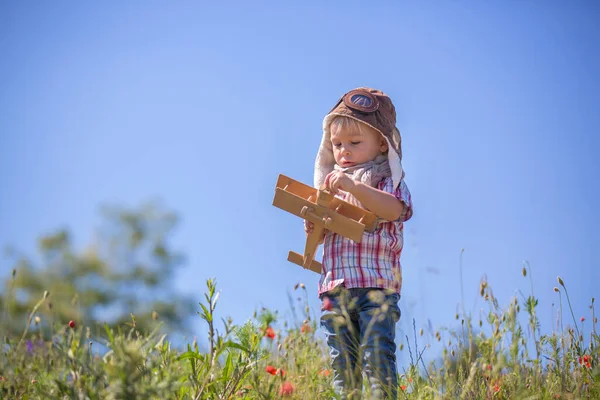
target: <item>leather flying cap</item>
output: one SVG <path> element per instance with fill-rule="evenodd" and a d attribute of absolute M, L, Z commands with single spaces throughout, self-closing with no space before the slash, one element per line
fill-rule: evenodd
<path fill-rule="evenodd" d="M 324 181 L 326 174 L 332 171 L 335 163 L 330 141 L 330 123 L 337 116 L 344 116 L 352 118 L 373 128 L 384 136 L 388 144 L 388 157 L 395 189 L 404 176 L 404 171 L 401 164 L 402 158 L 401 138 L 400 133 L 396 126 L 396 110 L 389 96 L 379 90 L 366 87 L 359 87 L 349 91 L 340 97 L 334 106 L 325 117 L 322 124 L 323 132 L 321 144 L 315 162 L 314 186 L 318 188 Z"/>
<path fill-rule="evenodd" d="M 363 122 L 380 132 L 385 137 L 390 140 L 392 148 L 397 152 L 400 159 L 402 158 L 401 145 L 401 138 L 398 130 L 396 127 L 396 113 L 395 108 L 389 96 L 379 90 L 366 87 L 359 87 L 348 92 L 341 97 L 328 114 L 348 116 Z"/>

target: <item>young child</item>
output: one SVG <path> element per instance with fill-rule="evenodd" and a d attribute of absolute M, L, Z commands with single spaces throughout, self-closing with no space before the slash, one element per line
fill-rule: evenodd
<path fill-rule="evenodd" d="M 364 370 L 374 397 L 397 398 L 397 382 L 395 326 L 400 317 L 399 300 L 402 281 L 400 259 L 403 243 L 403 223 L 412 217 L 411 195 L 404 181 L 400 133 L 396 127 L 396 113 L 392 101 L 381 91 L 369 88 L 357 88 L 343 95 L 323 120 L 323 136 L 315 164 L 314 187 L 328 189 L 338 197 L 371 211 L 380 219 L 374 232 L 365 232 L 359 244 L 327 230 L 322 240 L 323 245 L 322 271 L 319 283 L 319 296 L 322 301 L 321 326 L 326 334 L 334 375 L 334 389 L 344 398 L 359 398 L 362 391 L 362 371 Z M 308 234 L 315 228 L 311 223 L 305 220 L 305 229 Z"/>

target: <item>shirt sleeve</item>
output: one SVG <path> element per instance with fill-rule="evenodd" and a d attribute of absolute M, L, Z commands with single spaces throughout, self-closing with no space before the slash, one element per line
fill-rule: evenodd
<path fill-rule="evenodd" d="M 412 203 L 411 194 L 404 180 L 401 180 L 398 186 L 394 191 L 393 186 L 393 182 L 391 177 L 386 177 L 380 184 L 380 190 L 384 191 L 391 194 L 396 198 L 403 203 L 404 209 L 401 215 L 395 221 L 399 222 L 403 222 L 408 221 L 412 217 L 413 213 L 413 207 Z"/>

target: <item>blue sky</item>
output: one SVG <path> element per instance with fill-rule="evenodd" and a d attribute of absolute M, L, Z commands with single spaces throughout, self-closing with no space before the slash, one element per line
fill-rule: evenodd
<path fill-rule="evenodd" d="M 271 205 L 277 175 L 281 173 L 310 184 L 324 116 L 341 94 L 362 84 L 382 89 L 394 99 L 402 138 L 407 183 L 412 193 L 416 214 L 405 226 L 404 273 L 399 339 L 411 333 L 413 317 L 418 327 L 452 326 L 460 300 L 459 255 L 464 247 L 463 269 L 466 309 L 476 314 L 483 305 L 477 298 L 479 281 L 485 273 L 503 306 L 520 290 L 529 293 L 529 281 L 521 277 L 522 261 L 530 261 L 543 329 L 551 330 L 558 299 L 552 289 L 559 274 L 568 285 L 576 316 L 588 316 L 591 296 L 598 296 L 598 243 L 599 148 L 600 58 L 600 8 L 596 2 L 521 1 L 341 2 L 190 2 L 127 1 L 119 2 L 1 3 L 0 12 L 0 243 L 33 255 L 37 235 L 68 226 L 80 247 L 91 241 L 103 203 L 135 207 L 156 198 L 183 218 L 171 242 L 189 258 L 176 278 L 177 287 L 201 300 L 206 278 L 215 277 L 222 292 L 218 312 L 241 323 L 262 306 L 278 310 L 285 318 L 291 315 L 287 296 L 298 281 L 306 284 L 312 309 L 317 310 L 317 275 L 286 262 L 288 250 L 302 251 L 305 237 L 300 220 Z M 7 276 L 12 266 L 7 258 L 0 259 L 0 274 Z M 198 317 L 194 325 L 199 337 L 206 335 Z"/>

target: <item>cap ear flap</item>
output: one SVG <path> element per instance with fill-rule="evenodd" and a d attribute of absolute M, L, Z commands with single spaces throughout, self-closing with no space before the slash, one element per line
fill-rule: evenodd
<path fill-rule="evenodd" d="M 392 131 L 391 140 L 393 145 L 399 156 L 400 160 L 402 160 L 401 138 L 401 137 L 400 133 L 397 127 L 394 127 Z"/>

